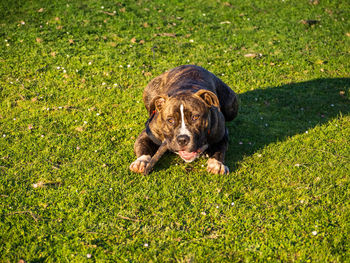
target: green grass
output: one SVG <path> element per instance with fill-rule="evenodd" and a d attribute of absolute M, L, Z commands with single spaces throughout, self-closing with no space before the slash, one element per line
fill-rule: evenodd
<path fill-rule="evenodd" d="M 279 262 L 346 262 L 350 260 L 350 89 L 350 25 L 349 21 L 350 5 L 348 1 L 300 1 L 294 0 L 276 1 L 161 1 L 72 1 L 17 1 L 3 0 L 0 6 L 0 262 L 82 262 L 87 261 L 154 262 L 239 262 L 265 261 Z M 225 161 L 232 172 L 227 176 L 207 174 L 205 158 L 187 165 L 174 155 L 165 155 L 149 176 L 133 174 L 127 168 L 134 159 L 133 144 L 148 117 L 142 102 L 142 90 L 151 79 L 166 70 L 182 64 L 196 64 L 216 73 L 240 95 L 240 114 L 234 122 L 228 124 L 230 135 L 230 147 Z M 314 26 L 300 21 L 318 20 Z"/>

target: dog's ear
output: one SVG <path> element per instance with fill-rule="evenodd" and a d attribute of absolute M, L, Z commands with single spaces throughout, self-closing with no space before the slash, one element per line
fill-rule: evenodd
<path fill-rule="evenodd" d="M 202 99 L 209 107 L 214 106 L 218 108 L 218 109 L 220 108 L 220 104 L 218 99 L 216 95 L 212 92 L 207 90 L 199 90 L 199 91 L 195 93 L 195 97 L 196 96 Z"/>
<path fill-rule="evenodd" d="M 168 97 L 164 95 L 160 96 L 160 95 L 152 99 L 151 103 L 150 104 L 150 110 L 149 108 L 150 114 L 154 111 L 157 110 L 158 112 L 161 111 L 161 110 L 165 103 L 168 98 Z"/>

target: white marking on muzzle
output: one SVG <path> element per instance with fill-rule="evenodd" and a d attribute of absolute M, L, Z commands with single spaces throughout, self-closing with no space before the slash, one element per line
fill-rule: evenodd
<path fill-rule="evenodd" d="M 191 137 L 191 132 L 187 129 L 184 118 L 184 108 L 182 103 L 180 107 L 181 119 L 181 125 L 179 135 L 187 135 Z"/>

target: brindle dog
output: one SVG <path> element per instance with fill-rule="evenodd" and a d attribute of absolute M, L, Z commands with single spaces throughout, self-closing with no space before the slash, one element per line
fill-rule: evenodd
<path fill-rule="evenodd" d="M 190 65 L 182 65 L 162 74 L 151 81 L 145 89 L 143 95 L 144 103 L 149 114 L 149 118 L 144 129 L 136 140 L 134 148 L 137 158 L 129 167 L 133 172 L 142 173 L 146 171 L 152 157 L 157 151 L 160 145 L 167 144 L 167 149 L 178 154 L 185 162 L 191 162 L 205 151 L 209 156 L 207 171 L 216 174 L 227 174 L 230 170 L 223 164 L 228 145 L 228 133 L 224 122 L 231 121 L 238 115 L 238 102 L 236 94 L 222 81 L 212 73 L 198 66 Z"/>

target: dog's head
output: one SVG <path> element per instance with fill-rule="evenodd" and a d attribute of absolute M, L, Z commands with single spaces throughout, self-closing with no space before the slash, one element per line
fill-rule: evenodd
<path fill-rule="evenodd" d="M 194 94 L 190 92 L 177 94 L 170 97 L 166 96 L 158 96 L 153 99 L 150 106 L 151 111 L 155 110 L 158 114 L 154 127 L 155 132 L 162 140 L 166 140 L 168 145 L 168 149 L 179 154 L 181 158 L 187 162 L 191 162 L 195 159 L 205 150 L 208 145 L 208 135 L 210 135 L 213 119 L 218 119 L 213 117 L 213 112 L 219 112 L 219 101 L 217 97 L 213 92 L 206 90 L 200 90 Z"/>

